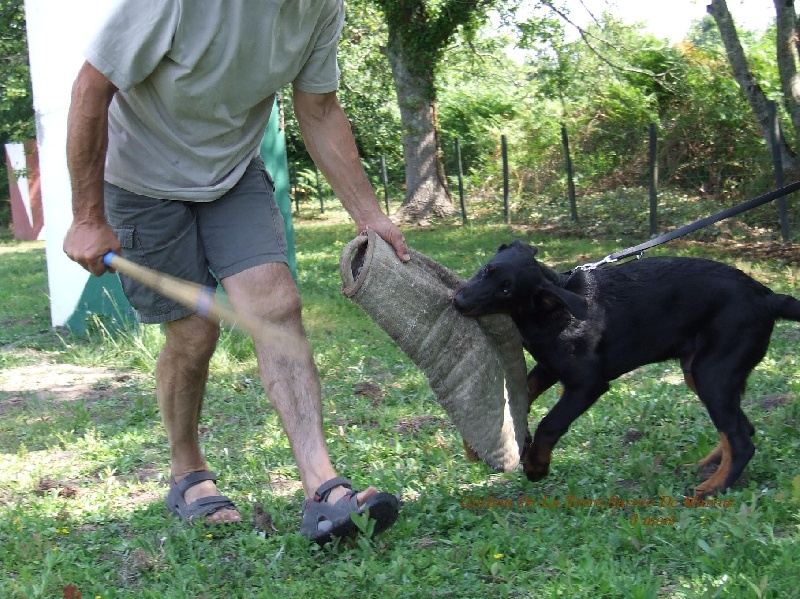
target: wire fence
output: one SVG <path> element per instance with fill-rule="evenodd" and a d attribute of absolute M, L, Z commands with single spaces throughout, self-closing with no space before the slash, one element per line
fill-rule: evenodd
<path fill-rule="evenodd" d="M 646 151 L 626 162 L 626 175 L 620 177 L 617 185 L 609 177 L 599 186 L 582 186 L 580 156 L 575 157 L 570 149 L 568 130 L 562 126 L 561 135 L 560 164 L 543 165 L 539 174 L 528 167 L 512 166 L 508 138 L 500 135 L 498 156 L 483 162 L 477 178 L 475 170 L 468 174 L 462 159 L 462 145 L 458 138 L 445 139 L 442 149 L 442 158 L 456 211 L 465 223 L 477 217 L 474 206 L 480 205 L 480 216 L 485 219 L 488 206 L 495 219 L 507 223 L 522 223 L 541 218 L 563 222 L 580 223 L 588 217 L 596 227 L 598 218 L 626 220 L 628 216 L 607 205 L 618 197 L 619 211 L 630 210 L 630 195 L 638 197 L 637 219 L 645 225 L 628 233 L 651 237 L 666 229 L 679 226 L 670 213 L 673 207 L 667 203 L 686 196 L 705 197 L 710 201 L 698 203 L 695 218 L 699 219 L 739 201 L 749 199 L 785 185 L 779 156 L 765 153 L 731 164 L 704 163 L 702 175 L 687 173 L 680 163 L 673 163 L 668 149 L 660 153 L 657 127 L 651 124 L 647 132 Z M 315 166 L 307 167 L 292 165 L 289 171 L 291 196 L 296 212 L 316 210 L 324 214 L 328 202 L 335 201 L 332 191 Z M 387 214 L 393 214 L 402 204 L 404 197 L 404 172 L 401 164 L 390 169 L 386 156 L 364 160 L 365 169 Z M 798 227 L 798 198 L 790 197 L 779 200 L 742 219 L 779 233 L 783 243 L 789 243 Z M 706 188 L 727 189 L 728 193 L 708 194 Z M 773 131 L 780 132 L 772 105 Z M 751 173 L 763 173 L 759 178 L 752 178 Z M 597 202 L 605 205 L 598 210 Z M 666 178 L 659 170 L 668 172 Z"/>

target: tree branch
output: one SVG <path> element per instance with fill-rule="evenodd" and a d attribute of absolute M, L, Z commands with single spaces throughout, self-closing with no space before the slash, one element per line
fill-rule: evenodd
<path fill-rule="evenodd" d="M 606 46 L 617 53 L 622 54 L 623 52 L 608 41 L 593 34 L 572 21 L 568 15 L 558 8 L 553 5 L 549 0 L 539 0 L 540 3 L 546 6 L 577 31 L 581 38 L 592 53 L 602 62 L 614 70 L 621 72 L 629 72 L 641 74 L 651 77 L 657 76 L 649 70 L 641 69 L 627 65 L 619 64 L 614 62 L 598 49 L 594 46 L 594 41 Z M 587 7 L 587 11 L 593 20 L 599 25 L 599 22 Z M 582 0 L 580 0 L 581 4 L 585 6 Z"/>

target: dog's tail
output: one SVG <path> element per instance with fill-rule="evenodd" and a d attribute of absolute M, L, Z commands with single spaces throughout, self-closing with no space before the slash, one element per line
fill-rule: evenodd
<path fill-rule="evenodd" d="M 794 297 L 789 295 L 775 293 L 770 298 L 770 304 L 774 314 L 778 318 L 800 321 L 800 301 Z"/>

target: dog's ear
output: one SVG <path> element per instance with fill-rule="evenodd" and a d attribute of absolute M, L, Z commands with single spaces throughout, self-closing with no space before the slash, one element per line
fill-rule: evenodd
<path fill-rule="evenodd" d="M 538 248 L 529 244 L 524 241 L 520 239 L 513 239 L 511 246 L 519 248 L 530 254 L 531 257 L 535 257 L 538 252 Z"/>
<path fill-rule="evenodd" d="M 546 279 L 542 279 L 542 289 L 557 299 L 563 305 L 564 305 L 574 318 L 582 321 L 588 319 L 588 303 L 586 299 L 580 295 L 574 293 L 564 289 L 554 284 Z"/>

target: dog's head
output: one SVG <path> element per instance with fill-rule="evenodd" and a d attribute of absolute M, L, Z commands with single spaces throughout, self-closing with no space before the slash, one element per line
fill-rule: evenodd
<path fill-rule="evenodd" d="M 542 274 L 542 270 L 535 258 L 538 249 L 520 240 L 515 240 L 509 245 L 502 245 L 492 259 L 456 292 L 453 299 L 453 306 L 464 315 L 474 317 L 492 314 L 503 314 L 514 315 L 529 311 L 533 308 L 535 299 L 543 300 L 549 303 L 556 302 L 564 307 L 576 318 L 580 320 L 586 319 L 588 310 L 585 298 L 562 288 Z"/>

